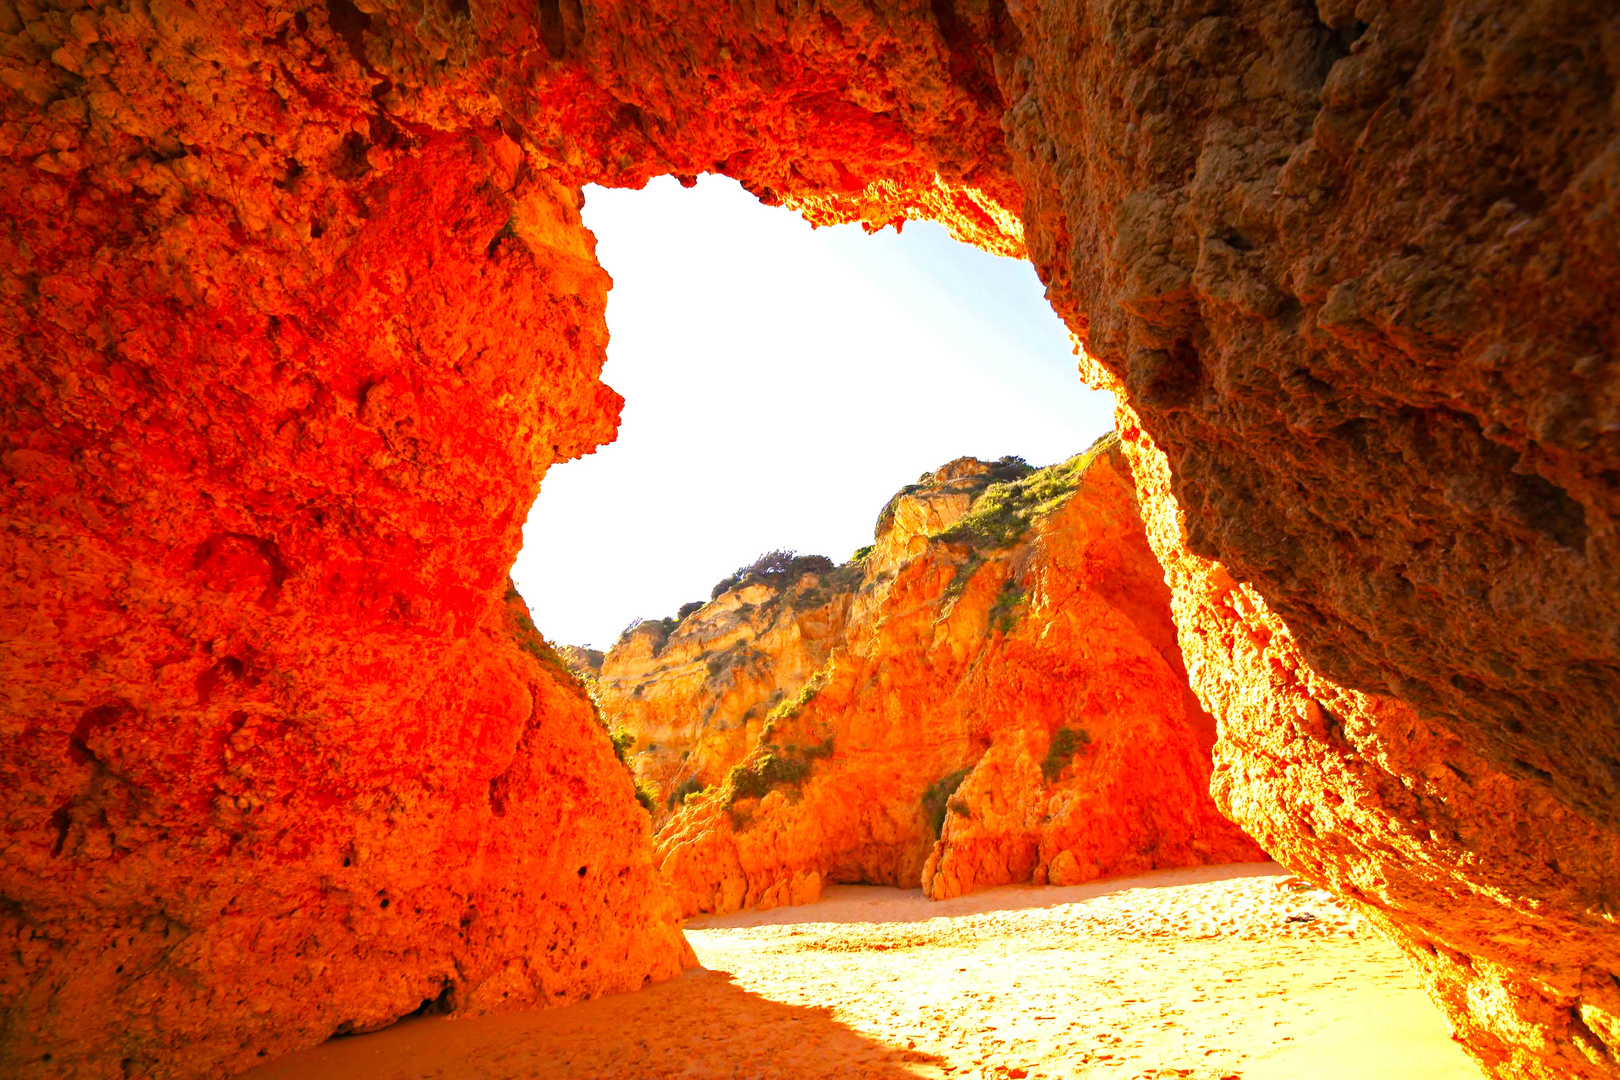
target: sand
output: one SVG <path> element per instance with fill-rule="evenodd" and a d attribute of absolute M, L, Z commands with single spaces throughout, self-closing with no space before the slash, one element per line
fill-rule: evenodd
<path fill-rule="evenodd" d="M 795 1080 L 802 1078 L 1193 1078 L 1197 1080 L 1479 1080 L 1481 1072 L 1449 1038 L 1447 1026 L 1392 947 L 1329 898 L 1268 863 L 1167 872 L 1070 888 L 1013 886 L 933 904 L 916 891 L 854 886 L 834 887 L 816 904 L 691 921 L 686 932 L 704 966 L 668 983 L 565 1008 L 475 1019 L 419 1018 L 374 1034 L 343 1039 L 279 1060 L 249 1074 L 257 1080 L 606 1077 Z"/>

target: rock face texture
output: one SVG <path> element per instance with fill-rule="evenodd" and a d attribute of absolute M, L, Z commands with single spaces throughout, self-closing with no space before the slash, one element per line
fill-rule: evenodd
<path fill-rule="evenodd" d="M 827 883 L 863 882 L 918 887 L 937 899 L 1010 882 L 1073 884 L 1111 874 L 1264 858 L 1258 847 L 1218 813 L 1208 794 L 1214 723 L 1188 691 L 1160 567 L 1146 543 L 1123 455 L 1111 438 L 1092 451 L 1046 470 L 960 458 L 900 492 L 880 517 L 875 545 L 845 567 L 783 572 L 774 588 L 749 576 L 679 622 L 654 660 L 647 648 L 665 629 L 632 630 L 608 656 L 598 692 L 605 715 L 637 737 L 637 769 L 684 802 L 656 837 L 659 862 L 685 914 L 807 902 Z"/>
<path fill-rule="evenodd" d="M 1020 24 L 1034 55 L 1027 142 L 1048 150 L 1019 157 L 1030 249 L 1059 310 L 1088 315 L 1071 322 L 1164 460 L 1153 476 L 1181 510 L 1181 536 L 1161 538 L 1193 685 L 1224 724 L 1215 792 L 1267 849 L 1291 867 L 1368 901 L 1424 972 L 1470 1050 L 1498 1076 L 1620 1075 L 1620 1009 L 1614 891 L 1620 843 L 1620 620 L 1615 619 L 1620 448 L 1614 295 L 1620 148 L 1615 135 L 1616 9 L 1601 4 L 1324 3 L 1309 7 L 1248 4 L 1211 13 L 1106 5 L 1041 6 Z M 1138 476 L 1151 521 L 1154 482 Z"/>
<path fill-rule="evenodd" d="M 632 878 L 644 851 L 627 787 L 597 800 L 592 778 L 617 776 L 605 739 L 544 688 L 504 632 L 506 571 L 544 469 L 612 437 L 617 398 L 598 382 L 606 282 L 577 218 L 582 185 L 721 171 L 818 221 L 944 218 L 959 237 L 1036 263 L 1053 302 L 1133 408 L 1138 465 L 1183 514 L 1160 538 L 1193 683 L 1229 728 L 1215 790 L 1293 868 L 1361 893 L 1424 967 L 1471 1049 L 1499 1075 L 1620 1075 L 1613 888 L 1620 811 L 1619 386 L 1615 365 L 1620 259 L 1617 9 L 1603 0 L 1228 0 L 930 0 L 613 4 L 592 0 L 240 0 L 6 0 L 0 4 L 0 351 L 3 893 L 3 1066 L 25 1075 L 205 1073 L 413 1007 L 478 931 L 437 902 L 389 906 L 399 938 L 346 926 L 316 853 L 395 828 L 411 836 L 362 888 L 404 888 L 443 827 L 447 843 L 549 912 L 571 898 L 486 861 L 530 826 L 472 801 L 488 778 L 531 768 L 539 808 L 567 796 L 572 832 L 600 829 Z M 680 950 L 653 899 L 629 899 L 620 914 L 649 931 L 603 986 L 671 968 Z M 533 919 L 490 915 L 490 958 L 529 969 L 511 1000 L 545 995 Z M 600 959 L 626 931 L 568 917 L 570 947 Z M 296 962 L 370 973 L 272 992 Z M 421 934 L 395 983 L 372 966 Z"/>
<path fill-rule="evenodd" d="M 0 609 L 0 894 L 0 1072 L 10 1076 L 208 1076 L 431 1006 L 472 1012 L 574 1000 L 674 975 L 690 957 L 652 869 L 649 825 L 583 693 L 521 625 L 506 577 L 544 467 L 613 436 L 618 398 L 600 383 L 607 281 L 577 220 L 578 191 L 517 181 L 522 153 L 494 127 L 389 118 L 376 104 L 351 5 L 295 9 L 163 4 L 54 10 L 0 5 L 6 58 L 0 190 L 4 204 Z"/>
<path fill-rule="evenodd" d="M 716 586 L 711 601 L 670 620 L 644 621 L 630 628 L 594 669 L 581 665 L 605 721 L 622 741 L 635 773 L 655 798 L 654 827 L 662 825 L 688 793 L 715 785 L 753 749 L 772 709 L 785 699 L 795 697 L 844 638 L 851 604 L 865 574 L 860 561 L 838 568 L 825 558 L 774 551 Z"/>
<path fill-rule="evenodd" d="M 1608 1002 L 1607 972 L 1620 960 L 1610 914 L 1603 906 L 1620 872 L 1614 838 L 1472 748 L 1443 724 L 1395 698 L 1355 691 L 1318 675 L 1305 661 L 1295 638 L 1252 587 L 1187 549 L 1184 519 L 1170 491 L 1168 464 L 1128 407 L 1121 407 L 1118 422 L 1138 485 L 1150 539 L 1167 572 L 1175 618 L 1196 692 L 1221 721 L 1212 790 L 1223 810 L 1250 831 L 1273 856 L 1351 900 L 1401 947 L 1450 1017 L 1458 1037 L 1488 1069 L 1507 1076 L 1602 1076 L 1617 1030 Z M 1527 875 L 1525 862 L 1536 859 L 1557 874 Z"/>

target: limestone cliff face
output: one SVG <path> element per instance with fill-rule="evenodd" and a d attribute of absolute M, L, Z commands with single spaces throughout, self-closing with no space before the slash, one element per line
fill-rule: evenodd
<path fill-rule="evenodd" d="M 657 633 L 631 634 L 609 656 L 603 672 L 633 673 L 641 695 L 621 711 L 625 682 L 604 694 L 605 707 L 642 740 L 659 742 L 660 768 L 719 782 L 691 795 L 657 836 L 657 855 L 686 913 L 806 902 L 827 882 L 867 882 L 923 888 L 937 899 L 1012 881 L 1075 883 L 1107 874 L 1264 857 L 1257 847 L 1218 813 L 1207 794 L 1213 724 L 1187 689 L 1160 570 L 1145 542 L 1123 457 L 1112 443 L 1040 472 L 1012 463 L 953 462 L 903 491 L 882 513 L 874 547 L 848 566 L 802 578 L 777 601 L 801 614 L 774 623 L 837 629 L 808 648 L 798 633 L 777 634 L 788 678 L 773 680 L 772 636 L 750 638 L 752 682 L 730 708 L 729 739 L 706 734 L 702 717 L 715 715 L 714 692 L 702 678 L 703 640 L 719 658 L 738 631 L 735 613 L 749 587 L 725 592 L 670 633 L 658 670 L 639 662 Z M 703 764 L 686 773 L 678 765 L 701 756 Z M 818 671 L 806 662 L 818 652 L 826 658 Z M 830 582 L 849 590 L 817 595 Z"/>
<path fill-rule="evenodd" d="M 606 280 L 577 217 L 583 185 L 719 171 L 819 222 L 940 217 L 962 239 L 1034 261 L 1054 302 L 1164 458 L 1158 483 L 1186 530 L 1165 565 L 1203 567 L 1248 614 L 1177 601 L 1194 683 L 1232 723 L 1217 790 L 1284 860 L 1333 882 L 1388 882 L 1387 922 L 1427 968 L 1468 1045 L 1499 1075 L 1620 1076 L 1611 873 L 1620 816 L 1620 376 L 1616 6 L 1599 0 L 1235 0 L 1215 7 L 1145 0 L 858 0 L 792 4 L 495 0 L 11 1 L 0 3 L 0 521 L 0 844 L 5 936 L 0 1063 L 28 1075 L 217 1071 L 308 1040 L 347 1018 L 398 1014 L 441 966 L 412 958 L 398 984 L 291 976 L 292 963 L 378 969 L 394 948 L 327 904 L 360 904 L 312 861 L 323 844 L 396 831 L 401 846 L 366 890 L 411 882 L 421 837 L 454 819 L 465 866 L 526 835 L 522 817 L 474 814 L 483 778 L 532 767 L 538 805 L 568 806 L 566 835 L 597 834 L 638 874 L 630 791 L 602 803 L 579 794 L 615 768 L 609 748 L 546 691 L 516 692 L 523 655 L 503 636 L 505 575 L 544 470 L 612 437 L 618 398 L 599 382 Z M 477 937 L 538 996 L 551 962 L 530 927 L 556 916 L 583 960 L 611 955 L 619 930 L 556 915 L 569 896 L 541 877 L 493 872 L 525 899 L 466 923 L 390 901 L 395 927 L 453 950 Z M 1286 671 L 1343 707 L 1344 723 L 1243 727 L 1235 707 Z M 665 944 L 614 971 L 626 983 L 675 962 L 677 942 Z M 1331 788 L 1345 831 L 1322 840 L 1313 816 Z M 138 945 L 104 974 L 96 942 Z M 628 917 L 658 924 L 654 901 L 629 900 Z M 1239 623 L 1282 652 L 1244 648 Z M 1366 783 L 1321 779 L 1335 760 Z"/>
<path fill-rule="evenodd" d="M 668 626 L 662 621 L 644 621 L 631 628 L 606 655 L 591 686 L 606 723 L 624 738 L 629 762 L 654 797 L 654 825 L 662 825 L 687 794 L 717 784 L 754 746 L 772 708 L 797 694 L 843 638 L 854 591 L 863 577 L 859 566 L 836 568 L 825 558 L 773 553 L 717 588 L 715 598 Z"/>

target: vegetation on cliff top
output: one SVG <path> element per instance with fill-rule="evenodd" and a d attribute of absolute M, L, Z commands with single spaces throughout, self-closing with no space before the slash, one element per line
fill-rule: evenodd
<path fill-rule="evenodd" d="M 857 589 L 863 577 L 862 559 L 871 551 L 867 548 L 857 553 L 847 564 L 836 565 L 827 557 L 819 555 L 800 555 L 792 549 L 777 549 L 765 553 L 721 580 L 711 590 L 711 602 L 729 591 L 758 584 L 776 591 L 778 598 L 788 595 L 788 590 L 807 574 L 817 575 L 818 581 L 799 596 L 796 607 L 816 607 L 837 595 Z M 692 615 L 705 606 L 705 601 L 693 601 L 682 605 L 675 615 L 657 619 L 635 618 L 622 630 L 616 644 L 623 644 L 636 632 L 649 632 L 657 636 L 652 646 L 652 656 L 658 656 L 671 635 Z"/>
<path fill-rule="evenodd" d="M 942 492 L 954 491 L 974 494 L 997 482 L 1015 481 L 1036 471 L 1024 458 L 1008 455 L 990 464 L 988 470 L 950 479 L 939 479 L 940 473 L 947 471 L 960 462 L 974 460 L 964 458 L 947 464 L 940 469 L 922 473 L 916 483 L 907 485 L 893 495 L 880 513 L 874 529 L 874 539 L 880 539 L 891 526 L 900 500 L 932 486 Z"/>
<path fill-rule="evenodd" d="M 968 551 L 942 596 L 953 603 L 988 559 L 986 553 L 1007 549 L 1018 543 L 1034 523 L 1058 509 L 1076 492 L 1092 461 L 1118 447 L 1118 435 L 1111 431 L 1095 441 L 1086 451 L 1059 463 L 1036 470 L 1025 465 L 1019 470 L 1005 458 L 989 472 L 972 478 L 981 482 L 967 513 L 931 538 L 939 542 L 968 546 Z M 1015 581 L 1009 579 L 990 614 L 990 627 L 1008 634 L 1016 624 L 1016 608 L 1027 598 Z M 896 495 L 884 513 L 890 517 L 899 498 L 920 488 L 915 484 Z M 879 532 L 885 527 L 885 519 L 880 519 Z M 1023 459 L 1009 459 L 1020 464 Z"/>
<path fill-rule="evenodd" d="M 806 573 L 823 574 L 834 569 L 834 563 L 823 555 L 801 555 L 790 549 L 777 549 L 763 554 L 751 563 L 742 567 L 716 584 L 711 591 L 711 601 L 728 591 L 754 584 L 760 584 L 779 590 L 791 586 Z"/>
<path fill-rule="evenodd" d="M 966 515 L 933 537 L 941 542 L 966 544 L 976 550 L 999 550 L 1016 544 L 1032 524 L 1061 506 L 1077 489 L 1091 463 L 1118 446 L 1118 435 L 1109 431 L 1085 451 L 1065 461 L 1045 468 L 1029 470 L 1014 478 L 995 480 L 986 484 Z"/>

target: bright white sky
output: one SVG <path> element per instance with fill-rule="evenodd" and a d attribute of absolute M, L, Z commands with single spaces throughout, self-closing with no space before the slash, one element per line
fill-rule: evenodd
<path fill-rule="evenodd" d="M 1033 267 L 958 244 L 932 222 L 869 235 L 855 225 L 815 230 L 790 211 L 765 207 L 728 178 L 705 176 L 690 190 L 665 177 L 638 191 L 588 188 L 583 220 L 598 237 L 597 257 L 615 281 L 606 312 L 611 339 L 603 378 L 626 398 L 619 439 L 590 456 L 551 468 L 525 528 L 525 545 L 511 573 L 544 635 L 556 642 L 607 648 L 632 618 L 670 616 L 683 601 L 708 598 L 712 584 L 769 549 L 790 548 L 842 560 L 871 540 L 875 519 L 894 491 L 954 457 L 1018 455 L 1042 466 L 1078 453 L 1111 426 L 1112 397 L 1081 385 L 1066 330 L 1047 305 Z"/>

